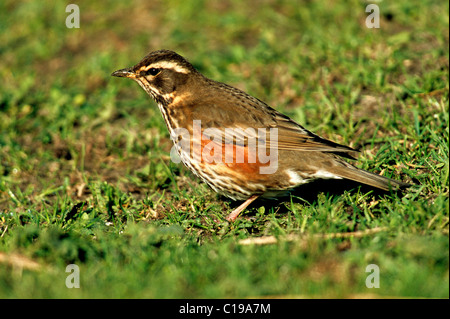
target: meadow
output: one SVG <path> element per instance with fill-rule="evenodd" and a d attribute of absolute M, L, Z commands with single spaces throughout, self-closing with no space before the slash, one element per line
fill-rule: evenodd
<path fill-rule="evenodd" d="M 366 1 L 230 1 L 76 1 L 80 11 L 80 28 L 67 28 L 66 2 L 1 0 L 0 4 L 0 272 L 0 298 L 449 298 L 449 5 L 447 1 L 379 1 L 380 28 L 367 28 Z M 355 166 L 415 185 L 403 193 L 377 193 L 373 189 L 336 182 L 319 183 L 299 189 L 279 201 L 256 201 L 232 224 L 224 217 L 239 204 L 216 194 L 182 165 L 170 162 L 171 140 L 157 106 L 136 83 L 109 76 L 115 70 L 134 65 L 150 51 L 165 48 L 181 53 L 205 76 L 237 87 L 262 100 L 322 137 L 362 150 Z M 78 265 L 80 288 L 67 288 L 67 265 Z M 368 288 L 369 265 L 377 265 L 379 287 Z"/>

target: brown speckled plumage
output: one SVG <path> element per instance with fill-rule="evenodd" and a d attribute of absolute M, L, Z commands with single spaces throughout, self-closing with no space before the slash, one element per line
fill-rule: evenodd
<path fill-rule="evenodd" d="M 293 120 L 277 111 L 258 99 L 236 88 L 207 78 L 200 73 L 185 59 L 173 51 L 162 50 L 151 53 L 133 67 L 116 71 L 111 75 L 132 78 L 157 102 L 183 163 L 216 191 L 235 200 L 247 200 L 228 217 L 232 221 L 251 202 L 258 197 L 272 197 L 315 179 L 326 178 L 347 179 L 387 191 L 391 189 L 407 186 L 407 184 L 359 169 L 344 161 L 341 157 L 354 159 L 358 151 L 322 138 L 304 128 Z M 269 174 L 261 174 L 261 168 L 269 166 L 258 159 L 254 163 L 250 159 L 255 151 L 262 149 L 268 154 L 277 153 L 276 159 L 277 169 Z M 241 151 L 244 156 L 244 163 L 239 162 L 236 154 L 230 162 L 225 160 L 226 149 L 230 144 L 234 154 Z M 178 129 L 189 131 L 189 140 L 184 140 L 184 146 L 179 142 L 180 138 L 175 136 Z M 277 139 L 272 141 L 268 135 L 257 135 L 259 129 L 266 132 L 277 131 Z M 209 151 L 208 147 L 214 147 L 214 161 L 209 163 L 206 159 Z M 226 139 L 226 129 L 236 130 L 231 141 Z M 257 148 L 252 148 L 249 143 L 254 138 L 258 143 Z M 196 135 L 196 128 L 202 134 Z M 212 135 L 208 132 L 215 127 Z"/>

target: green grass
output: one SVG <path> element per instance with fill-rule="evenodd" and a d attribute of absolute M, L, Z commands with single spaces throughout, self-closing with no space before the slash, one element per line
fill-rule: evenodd
<path fill-rule="evenodd" d="M 73 30 L 65 27 L 65 2 L 1 1 L 0 7 L 0 155 L 0 298 L 231 298 L 264 297 L 294 298 L 401 297 L 449 298 L 449 105 L 448 101 L 449 37 L 448 3 L 444 1 L 380 1 L 381 29 L 365 28 L 365 1 L 306 1 L 299 4 L 292 1 L 198 1 L 140 2 L 134 5 L 112 0 L 105 4 L 80 1 L 81 27 Z M 418 185 L 403 194 L 379 195 L 362 188 L 336 189 L 340 184 L 306 192 L 300 191 L 281 201 L 256 202 L 232 225 L 224 219 L 236 204 L 215 194 L 184 167 L 170 162 L 171 141 L 157 107 L 135 83 L 110 77 L 112 71 L 135 64 L 151 50 L 169 48 L 187 57 L 203 74 L 246 90 L 326 138 L 361 149 L 358 167 Z M 66 265 L 73 263 L 79 265 L 81 289 L 66 289 Z M 365 287 L 368 264 L 378 264 L 380 271 L 380 288 Z M 241 240 L 271 236 L 278 239 L 275 243 L 244 245 Z"/>

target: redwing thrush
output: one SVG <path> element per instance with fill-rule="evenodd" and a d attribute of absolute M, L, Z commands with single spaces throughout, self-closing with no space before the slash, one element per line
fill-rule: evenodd
<path fill-rule="evenodd" d="M 112 76 L 132 78 L 156 101 L 168 128 L 178 154 L 185 165 L 217 192 L 235 200 L 246 200 L 226 218 L 232 221 L 253 201 L 260 196 L 269 198 L 288 191 L 299 185 L 318 179 L 348 179 L 386 191 L 409 185 L 359 169 L 344 161 L 341 157 L 353 158 L 356 150 L 322 138 L 307 130 L 290 118 L 282 114 L 261 101 L 236 88 L 207 78 L 200 73 L 185 59 L 173 51 L 161 50 L 152 52 L 145 57 L 135 66 L 113 72 Z"/>

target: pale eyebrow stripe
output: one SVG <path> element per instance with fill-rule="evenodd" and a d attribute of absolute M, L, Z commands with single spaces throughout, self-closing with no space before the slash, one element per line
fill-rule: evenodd
<path fill-rule="evenodd" d="M 141 67 L 138 71 L 140 72 L 149 70 L 151 68 L 156 68 L 171 69 L 179 73 L 183 73 L 186 74 L 190 72 L 189 69 L 186 68 L 175 62 L 165 61 L 161 61 L 145 66 Z"/>

